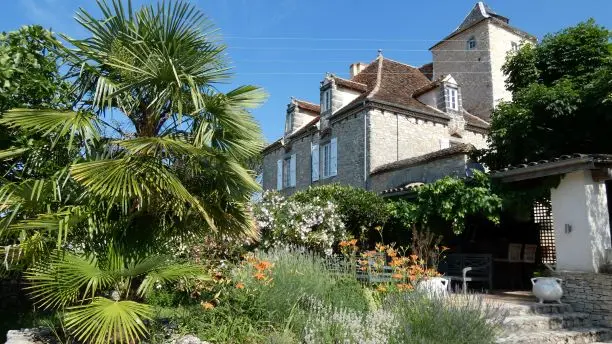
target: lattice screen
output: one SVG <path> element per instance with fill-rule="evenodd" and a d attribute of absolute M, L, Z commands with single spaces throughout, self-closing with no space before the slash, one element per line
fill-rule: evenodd
<path fill-rule="evenodd" d="M 540 227 L 540 234 L 541 260 L 543 263 L 552 264 L 556 263 L 555 240 L 552 209 L 547 205 L 542 203 L 536 202 L 534 206 L 534 222 Z"/>

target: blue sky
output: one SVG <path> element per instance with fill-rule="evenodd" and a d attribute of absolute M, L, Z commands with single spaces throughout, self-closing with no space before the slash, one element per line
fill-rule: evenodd
<path fill-rule="evenodd" d="M 429 47 L 455 29 L 476 2 L 471 0 L 418 1 L 396 0 L 365 1 L 361 0 L 191 0 L 205 11 L 222 33 L 236 74 L 230 84 L 220 87 L 225 89 L 243 84 L 252 84 L 264 87 L 270 96 L 266 104 L 254 112 L 268 141 L 272 141 L 282 135 L 286 106 L 291 96 L 312 101 L 318 101 L 318 86 L 327 71 L 347 78 L 350 63 L 359 61 L 368 62 L 375 58 L 378 49 L 382 49 L 384 56 L 413 65 L 421 65 L 430 61 Z M 541 38 L 544 34 L 556 31 L 592 17 L 601 25 L 612 28 L 612 0 L 488 0 L 486 4 L 499 14 L 509 17 L 511 24 Z M 74 37 L 84 37 L 85 33 L 73 19 L 76 9 L 81 6 L 97 14 L 95 0 L 5 0 L 0 17 L 0 31 L 13 30 L 24 24 L 39 24 Z M 136 5 L 147 1 L 133 0 Z"/>

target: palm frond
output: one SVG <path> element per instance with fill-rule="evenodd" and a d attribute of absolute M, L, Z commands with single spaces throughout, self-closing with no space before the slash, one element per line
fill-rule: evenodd
<path fill-rule="evenodd" d="M 0 160 L 8 159 L 23 155 L 25 153 L 29 151 L 29 148 L 21 148 L 13 147 L 15 148 L 10 148 L 5 150 L 1 150 L 0 153 Z"/>
<path fill-rule="evenodd" d="M 132 301 L 115 301 L 97 296 L 90 304 L 80 306 L 70 307 L 65 316 L 66 322 L 66 326 L 80 341 L 97 344 L 116 343 L 136 343 L 145 337 L 148 332 L 143 321 L 151 318 L 153 314 L 152 308 L 148 305 Z"/>
<path fill-rule="evenodd" d="M 209 277 L 205 275 L 201 267 L 191 264 L 185 263 L 181 264 L 177 263 L 166 263 L 150 268 L 137 290 L 137 294 L 141 297 L 146 297 L 153 291 L 156 284 L 164 284 L 186 278 L 197 277 L 204 279 L 208 279 Z M 142 263 L 147 264 L 147 261 Z"/>
<path fill-rule="evenodd" d="M 71 176 L 91 193 L 101 197 L 117 201 L 122 205 L 123 210 L 127 213 L 130 207 L 134 206 L 138 207 L 155 197 L 170 197 L 177 201 L 175 210 L 180 216 L 186 206 L 195 208 L 207 218 L 210 226 L 214 228 L 214 223 L 208 217 L 199 201 L 186 189 L 178 178 L 165 166 L 156 160 L 136 157 L 125 157 L 123 158 L 98 160 L 76 164 L 71 167 Z"/>
<path fill-rule="evenodd" d="M 69 135 L 68 150 L 73 147 L 76 136 L 78 135 L 86 147 L 100 138 L 99 129 L 96 116 L 90 113 L 85 112 L 46 110 L 24 109 L 12 109 L 5 113 L 0 120 L 0 124 L 30 132 L 42 134 L 46 136 L 53 135 L 54 143 L 65 136 Z"/>
<path fill-rule="evenodd" d="M 150 156 L 154 156 L 162 158 L 184 156 L 193 156 L 198 157 L 211 155 L 212 154 L 203 148 L 198 148 L 192 145 L 187 142 L 176 137 L 163 136 L 161 137 L 142 137 L 131 139 L 114 141 L 113 143 L 128 150 L 130 154 L 141 154 Z"/>
<path fill-rule="evenodd" d="M 115 280 L 113 275 L 107 271 L 101 270 L 95 257 L 86 258 L 65 252 L 57 251 L 49 262 L 38 264 L 26 272 L 26 279 L 33 284 L 27 288 L 30 292 L 36 304 L 44 308 L 62 308 L 74 303 L 87 297 L 94 297 L 101 289 L 110 287 Z"/>

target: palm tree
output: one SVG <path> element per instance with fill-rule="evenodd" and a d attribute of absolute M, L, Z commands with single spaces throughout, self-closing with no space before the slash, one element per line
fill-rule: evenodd
<path fill-rule="evenodd" d="M 99 20 L 81 8 L 75 18 L 90 34 L 89 38 L 81 40 L 64 37 L 75 48 L 60 51 L 69 64 L 79 98 L 76 110 L 62 111 L 19 109 L 8 111 L 0 120 L 0 124 L 32 134 L 47 137 L 52 150 L 69 150 L 74 158 L 70 164 L 40 179 L 30 179 L 4 184 L 0 190 L 0 209 L 5 215 L 0 222 L 0 235 L 26 231 L 31 236 L 43 229 L 58 235 L 54 240 L 60 246 L 71 233 L 92 244 L 91 235 L 98 235 L 117 244 L 126 243 L 149 249 L 154 241 L 165 235 L 182 235 L 214 230 L 238 234 L 253 233 L 253 225 L 246 205 L 251 194 L 259 188 L 252 172 L 243 167 L 258 154 L 263 142 L 259 127 L 248 110 L 261 104 L 265 94 L 257 87 L 243 86 L 226 93 L 219 92 L 214 85 L 227 79 L 229 72 L 223 55 L 224 47 L 215 41 L 212 27 L 202 13 L 186 1 L 163 2 L 134 10 L 129 0 L 126 5 L 120 0 L 98 0 L 103 17 Z M 9 158 L 34 153 L 36 148 L 21 146 L 0 153 L 0 157 Z M 24 201 L 35 201 L 39 209 L 23 214 Z M 125 118 L 124 126 L 118 126 L 108 119 L 112 116 Z"/>
<path fill-rule="evenodd" d="M 39 305 L 46 308 L 58 308 L 65 311 L 65 322 L 72 335 L 83 342 L 103 343 L 118 342 L 132 343 L 144 337 L 147 331 L 143 320 L 152 319 L 153 311 L 152 306 L 132 300 L 140 300 L 150 295 L 154 288 L 160 287 L 165 283 L 187 278 L 201 278 L 202 270 L 192 265 L 174 263 L 167 257 L 157 255 L 138 260 L 130 260 L 110 245 L 108 251 L 101 255 L 91 254 L 86 256 L 58 251 L 54 252 L 51 259 L 43 264 L 36 265 L 27 272 L 26 279 L 32 283 L 30 291 Z"/>
<path fill-rule="evenodd" d="M 37 139 L 40 144 L 31 145 L 29 140 L 18 141 L 15 146 L 0 152 L 0 158 L 12 163 L 11 180 L 0 180 L 0 238 L 4 243 L 0 249 L 5 255 L 4 266 L 25 260 L 31 266 L 27 273 L 35 301 L 42 306 L 65 310 L 67 327 L 80 339 L 97 343 L 112 341 L 123 342 L 141 338 L 146 334 L 142 321 L 150 314 L 147 306 L 131 300 L 142 300 L 154 279 L 143 277 L 156 271 L 157 281 L 172 280 L 193 272 L 189 267 L 168 266 L 156 257 L 172 242 L 209 231 L 235 235 L 253 235 L 254 228 L 248 207 L 250 195 L 259 189 L 253 173 L 244 167 L 257 156 L 263 143 L 259 127 L 248 110 L 259 105 L 265 99 L 263 90 L 253 86 L 242 86 L 224 94 L 214 86 L 231 76 L 224 58 L 224 47 L 214 40 L 212 27 L 201 12 L 184 0 L 158 3 L 133 10 L 130 0 L 98 0 L 102 18 L 97 19 L 81 8 L 76 19 L 90 34 L 89 38 L 81 40 L 64 37 L 73 48 L 59 48 L 58 52 L 67 62 L 78 100 L 72 109 L 12 109 L 1 115 L 0 124 Z M 169 276 L 156 269 L 141 269 L 142 265 L 152 267 L 151 259 L 169 269 Z M 120 288 L 120 282 L 142 282 L 140 289 Z M 104 297 L 108 291 L 120 293 L 119 299 Z M 112 120 L 118 116 L 126 120 L 121 126 Z M 95 327 L 94 321 L 113 325 Z"/>

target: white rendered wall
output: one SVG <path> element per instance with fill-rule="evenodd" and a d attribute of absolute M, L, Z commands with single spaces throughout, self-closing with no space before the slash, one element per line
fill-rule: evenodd
<path fill-rule="evenodd" d="M 557 257 L 557 271 L 574 271 L 597 272 L 605 260 L 605 250 L 611 247 L 609 220 L 607 205 L 606 187 L 604 183 L 593 181 L 590 171 L 584 170 L 566 174 L 557 188 L 551 190 L 551 199 L 554 222 L 556 251 Z M 572 227 L 571 232 L 566 233 L 566 224 Z"/>

